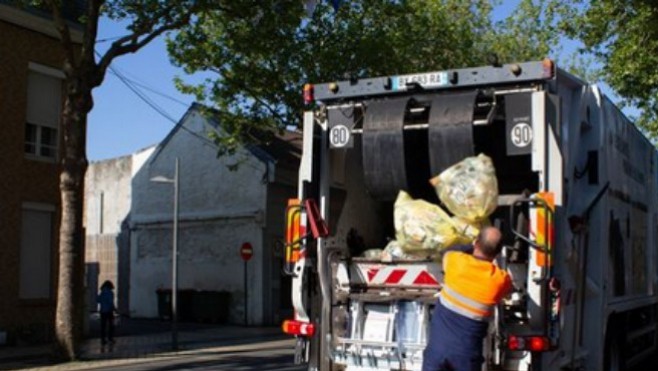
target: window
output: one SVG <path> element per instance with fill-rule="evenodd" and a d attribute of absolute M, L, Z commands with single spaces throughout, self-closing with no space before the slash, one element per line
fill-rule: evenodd
<path fill-rule="evenodd" d="M 55 209 L 53 205 L 35 204 L 24 204 L 22 211 L 20 266 L 19 294 L 21 299 L 47 299 L 51 297 L 52 232 L 52 220 Z"/>
<path fill-rule="evenodd" d="M 58 145 L 58 133 L 62 102 L 62 76 L 60 71 L 31 63 L 28 75 L 27 88 L 28 93 L 24 151 L 27 155 L 56 160 Z"/>

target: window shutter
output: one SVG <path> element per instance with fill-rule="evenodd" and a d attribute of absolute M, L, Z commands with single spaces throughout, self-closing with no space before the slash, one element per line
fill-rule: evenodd
<path fill-rule="evenodd" d="M 51 269 L 52 243 L 51 239 L 52 233 L 52 219 L 53 213 L 48 211 L 26 209 L 24 205 L 22 215 L 20 267 L 19 295 L 21 299 L 38 299 L 51 297 Z"/>
<path fill-rule="evenodd" d="M 53 128 L 57 129 L 60 118 L 62 99 L 62 84 L 61 79 L 34 71 L 29 71 L 28 80 L 27 120 L 29 123 Z"/>

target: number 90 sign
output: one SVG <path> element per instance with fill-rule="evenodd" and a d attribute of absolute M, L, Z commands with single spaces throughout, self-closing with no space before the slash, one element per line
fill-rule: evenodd
<path fill-rule="evenodd" d="M 529 145 L 532 141 L 533 137 L 533 133 L 532 128 L 529 124 L 525 123 L 519 123 L 514 126 L 510 132 L 510 138 L 513 144 L 517 147 L 525 147 Z"/>
<path fill-rule="evenodd" d="M 331 148 L 345 148 L 351 146 L 351 134 L 349 129 L 346 125 L 339 124 L 332 127 L 329 132 L 329 140 Z"/>

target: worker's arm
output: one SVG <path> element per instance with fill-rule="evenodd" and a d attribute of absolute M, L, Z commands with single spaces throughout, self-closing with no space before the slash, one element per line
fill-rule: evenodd
<path fill-rule="evenodd" d="M 512 293 L 514 288 L 509 274 L 506 274 L 504 285 L 497 300 L 497 302 L 498 302 Z"/>

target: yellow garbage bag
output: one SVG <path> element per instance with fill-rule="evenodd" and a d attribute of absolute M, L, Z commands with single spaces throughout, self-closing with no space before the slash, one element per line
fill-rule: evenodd
<path fill-rule="evenodd" d="M 394 221 L 397 242 L 406 253 L 432 253 L 467 240 L 473 233 L 477 234 L 470 225 L 454 221 L 440 206 L 421 200 L 415 200 L 404 191 L 400 191 L 394 205 Z"/>
<path fill-rule="evenodd" d="M 436 258 L 438 251 L 434 250 L 422 250 L 412 253 L 404 250 L 400 243 L 396 240 L 393 240 L 388 243 L 383 252 L 381 256 L 381 261 L 385 262 L 389 262 L 401 260 L 414 261 L 430 259 Z"/>
<path fill-rule="evenodd" d="M 455 244 L 470 244 L 474 242 L 478 235 L 480 230 L 485 226 L 490 225 L 489 220 L 485 218 L 485 219 L 477 222 L 473 222 L 456 216 L 452 217 L 452 221 L 455 228 L 459 237 Z"/>
<path fill-rule="evenodd" d="M 439 198 L 449 211 L 468 223 L 480 223 L 486 220 L 491 213 L 496 209 L 498 197 L 498 186 L 494 167 L 491 159 L 483 154 L 473 157 L 469 157 L 450 167 L 437 176 L 430 180 Z"/>

